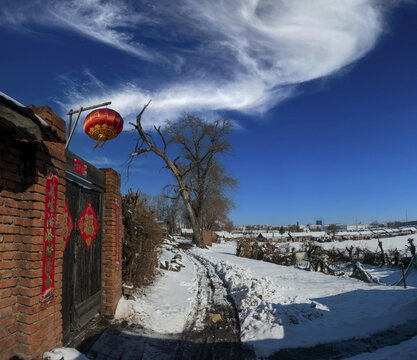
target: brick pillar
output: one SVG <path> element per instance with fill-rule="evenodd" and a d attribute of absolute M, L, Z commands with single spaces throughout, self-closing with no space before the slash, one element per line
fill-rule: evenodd
<path fill-rule="evenodd" d="M 22 185 L 21 199 L 16 200 L 16 208 L 20 213 L 20 223 L 10 227 L 13 237 L 13 241 L 19 250 L 15 253 L 16 265 L 16 274 L 14 278 L 17 283 L 15 288 L 16 298 L 16 305 L 15 309 L 17 330 L 16 340 L 17 346 L 13 352 L 22 359 L 39 359 L 45 351 L 61 346 L 62 332 L 61 302 L 62 292 L 62 286 L 64 217 L 63 213 L 65 196 L 65 121 L 60 118 L 47 106 L 39 108 L 31 106 L 32 110 L 46 121 L 51 127 L 44 130 L 48 140 L 32 146 L 32 153 L 26 153 L 25 161 L 30 158 L 26 166 L 25 179 L 28 183 Z M 42 268 L 42 256 L 44 237 L 44 222 L 46 178 L 48 168 L 54 168 L 58 174 L 58 182 L 56 228 L 54 300 L 46 306 L 41 306 Z"/>
<path fill-rule="evenodd" d="M 118 266 L 116 263 L 116 250 L 117 252 L 116 240 L 118 237 L 120 253 L 121 251 L 122 242 L 121 240 L 123 232 L 122 227 L 120 186 L 121 184 L 120 174 L 112 169 L 101 169 L 105 175 L 105 189 L 103 207 L 103 228 L 102 251 L 102 313 L 108 317 L 113 317 L 119 300 L 122 295 L 122 285 L 121 262 Z M 120 206 L 119 217 L 120 235 L 116 237 L 116 201 L 118 201 Z"/>

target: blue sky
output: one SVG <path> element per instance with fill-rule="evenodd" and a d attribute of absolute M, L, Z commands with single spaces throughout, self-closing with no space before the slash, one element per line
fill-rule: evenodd
<path fill-rule="evenodd" d="M 236 224 L 261 223 L 267 224 L 308 223 L 320 218 L 327 223 L 403 219 L 417 219 L 417 28 L 417 7 L 414 1 L 335 0 L 225 1 L 216 0 L 150 1 L 7 1 L 0 0 L 0 40 L 2 47 L 0 74 L 0 90 L 24 104 L 49 105 L 63 118 L 69 109 L 110 100 L 113 108 L 121 113 L 127 125 L 147 100 L 153 100 L 144 117 L 144 126 L 163 125 L 167 119 L 174 120 L 185 113 L 194 113 L 210 119 L 220 116 L 230 117 L 237 125 L 231 137 L 233 153 L 224 160 L 231 175 L 239 179 L 239 187 L 231 196 L 237 206 L 230 215 Z M 94 141 L 83 135 L 80 125 L 70 149 L 99 167 L 113 167 L 124 175 L 123 166 L 134 145 L 134 134 L 126 132 L 100 149 L 93 150 Z M 123 181 L 123 192 L 130 187 L 152 195 L 172 180 L 158 159 L 150 155 L 136 159 L 129 178 Z"/>

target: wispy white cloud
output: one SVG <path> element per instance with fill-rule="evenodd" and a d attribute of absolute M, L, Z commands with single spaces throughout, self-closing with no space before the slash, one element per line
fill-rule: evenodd
<path fill-rule="evenodd" d="M 111 159 L 105 155 L 101 155 L 89 156 L 88 155 L 84 157 L 84 159 L 97 167 L 107 167 L 105 166 L 112 167 L 120 164 L 121 163 L 113 158 Z"/>
<path fill-rule="evenodd" d="M 117 0 L 108 1 L 98 0 L 74 0 L 64 1 L 58 0 L 52 2 L 49 12 L 52 18 L 51 20 L 57 25 L 63 26 L 99 41 L 107 44 L 149 61 L 161 60 L 163 59 L 161 55 L 150 50 L 134 38 L 134 30 L 143 25 L 149 24 L 150 20 L 146 15 L 132 7 L 128 2 Z"/>
<path fill-rule="evenodd" d="M 160 54 L 149 49 L 138 41 L 134 34 L 136 28 L 152 23 L 151 19 L 132 6 L 129 1 L 117 0 L 108 1 L 98 0 L 35 0 L 31 1 L 17 0 L 4 5 L 0 11 L 0 25 L 7 25 L 16 26 L 20 25 L 29 27 L 31 23 L 35 23 L 50 27 L 62 27 L 99 41 L 148 61 L 160 61 L 165 59 Z"/>
<path fill-rule="evenodd" d="M 70 86 L 70 95 L 65 103 L 68 108 L 78 106 L 81 100 L 85 104 L 97 103 L 110 99 L 114 106 L 124 117 L 131 119 L 149 98 L 153 101 L 146 118 L 149 123 L 162 123 L 168 118 L 172 119 L 184 112 L 233 110 L 248 113 L 262 113 L 294 94 L 294 89 L 301 83 L 331 75 L 362 57 L 373 48 L 383 29 L 381 2 L 376 0 L 247 0 L 238 1 L 210 0 L 186 0 L 178 2 L 163 0 L 155 2 L 141 1 L 136 3 L 120 0 L 108 2 L 98 0 L 78 1 L 53 1 L 48 10 L 53 20 L 50 25 L 66 27 L 143 59 L 156 63 L 155 70 L 159 70 L 157 61 L 161 59 L 171 59 L 169 69 L 175 74 L 174 78 L 143 89 L 133 79 L 127 84 L 108 87 L 90 71 L 84 74 L 92 86 L 81 89 Z M 148 38 L 163 39 L 169 45 L 151 49 L 138 42 L 141 34 Z"/>
<path fill-rule="evenodd" d="M 114 157 L 110 158 L 104 155 L 90 155 L 86 154 L 82 157 L 87 161 L 98 168 L 113 168 L 118 171 L 124 174 L 138 174 L 136 173 L 145 174 L 153 174 L 156 172 L 153 170 L 149 170 L 149 166 L 146 166 L 146 160 L 143 158 L 136 158 L 129 166 L 129 158 L 124 158 L 118 159 Z"/>

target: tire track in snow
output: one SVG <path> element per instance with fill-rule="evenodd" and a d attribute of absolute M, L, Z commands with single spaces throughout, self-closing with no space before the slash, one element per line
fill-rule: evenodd
<path fill-rule="evenodd" d="M 312 359 L 323 360 L 332 360 L 343 359 L 360 354 L 372 352 L 387 346 L 396 345 L 404 341 L 411 339 L 417 335 L 417 322 L 414 316 L 410 314 L 410 321 L 401 325 L 395 326 L 382 331 L 378 331 L 368 336 L 361 338 L 353 338 L 332 342 L 322 343 L 309 347 L 281 348 L 269 356 L 261 357 L 262 359 L 279 360 L 308 360 Z M 209 265 L 223 281 L 225 286 L 229 292 L 239 290 L 239 287 L 233 289 L 233 276 L 228 280 L 229 271 L 230 266 L 220 260 L 211 260 L 201 256 L 197 256 L 199 260 Z M 310 315 L 308 311 L 306 315 Z M 310 313 L 314 316 L 314 312 Z M 248 285 L 244 282 L 245 286 Z"/>
<path fill-rule="evenodd" d="M 239 359 L 252 358 L 252 356 L 244 356 L 240 339 L 240 325 L 238 313 L 236 306 L 232 298 L 227 291 L 227 287 L 223 280 L 216 272 L 214 268 L 209 262 L 202 258 L 187 251 L 183 252 L 194 262 L 198 278 L 198 288 L 196 296 L 196 302 L 194 307 L 188 318 L 181 342 L 177 350 L 176 359 Z"/>
<path fill-rule="evenodd" d="M 197 281 L 197 289 L 194 294 L 194 299 L 183 330 L 182 334 L 158 334 L 150 330 L 141 328 L 140 324 L 125 324 L 119 327 L 115 324 L 106 330 L 86 354 L 88 358 L 100 360 L 110 359 L 115 360 L 162 360 L 170 360 L 219 359 L 223 360 L 232 359 L 253 359 L 252 352 L 243 351 L 240 339 L 240 324 L 237 310 L 234 302 L 229 293 L 225 282 L 208 261 L 183 249 L 181 253 L 189 259 L 194 264 Z"/>

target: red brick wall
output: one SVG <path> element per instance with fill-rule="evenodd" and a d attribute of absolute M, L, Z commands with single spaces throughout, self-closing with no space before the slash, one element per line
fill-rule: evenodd
<path fill-rule="evenodd" d="M 0 132 L 0 359 L 7 359 L 15 355 L 23 359 L 39 359 L 44 352 L 56 347 L 62 346 L 62 322 L 61 311 L 62 289 L 65 184 L 65 122 L 60 118 L 47 106 L 39 108 L 30 106 L 34 112 L 44 119 L 52 128 L 45 128 L 46 141 L 42 143 L 28 141 L 16 138 L 10 133 Z M 116 268 L 116 238 L 115 234 L 116 222 L 115 200 L 118 199 L 121 207 L 120 182 L 120 175 L 112 169 L 103 169 L 105 176 L 105 189 L 103 206 L 102 299 L 102 314 L 112 317 L 121 296 L 121 264 Z M 59 179 L 58 186 L 55 261 L 55 299 L 47 306 L 42 308 L 41 301 L 42 273 L 42 261 L 46 179 L 47 171 L 51 166 L 57 170 Z M 120 217 L 120 253 L 121 251 L 122 221 Z"/>
<path fill-rule="evenodd" d="M 8 135 L 3 133 L 0 136 L 0 192 L 1 196 L 0 201 L 0 350 L 10 349 L 3 357 L 7 357 L 16 351 L 16 335 L 18 329 L 16 311 L 18 303 L 17 297 L 18 293 L 17 288 L 18 265 L 21 259 L 19 252 L 19 245 L 17 233 L 22 225 L 21 211 L 22 195 L 21 193 L 24 176 L 24 170 L 16 164 L 23 164 L 25 145 L 24 143 L 13 143 Z"/>
<path fill-rule="evenodd" d="M 104 200 L 103 219 L 102 266 L 102 313 L 106 316 L 111 317 L 114 315 L 118 302 L 122 295 L 122 284 L 121 263 L 116 267 L 116 212 L 115 201 L 118 200 L 120 208 L 119 215 L 120 234 L 119 239 L 120 253 L 121 251 L 121 239 L 123 232 L 121 214 L 121 200 L 120 189 L 121 181 L 120 176 L 114 169 L 101 169 L 105 174 L 105 187 Z"/>
<path fill-rule="evenodd" d="M 65 195 L 65 159 L 64 152 L 65 122 L 51 112 L 49 107 L 37 109 L 38 114 L 53 125 L 53 131 L 47 130 L 49 140 L 42 144 L 12 139 L 12 134 L 4 133 L 0 134 L 0 168 L 1 172 L 0 187 L 0 353 L 1 359 L 16 355 L 24 359 L 40 358 L 44 351 L 61 345 L 62 329 L 61 315 L 63 230 L 63 207 Z M 41 307 L 42 261 L 46 174 L 48 167 L 56 168 L 59 177 L 57 211 L 55 262 L 55 299 L 46 307 Z"/>
<path fill-rule="evenodd" d="M 215 241 L 216 237 L 216 235 L 214 232 L 207 230 L 203 230 L 202 233 L 203 240 L 204 244 L 208 246 L 212 246 L 212 242 Z"/>

